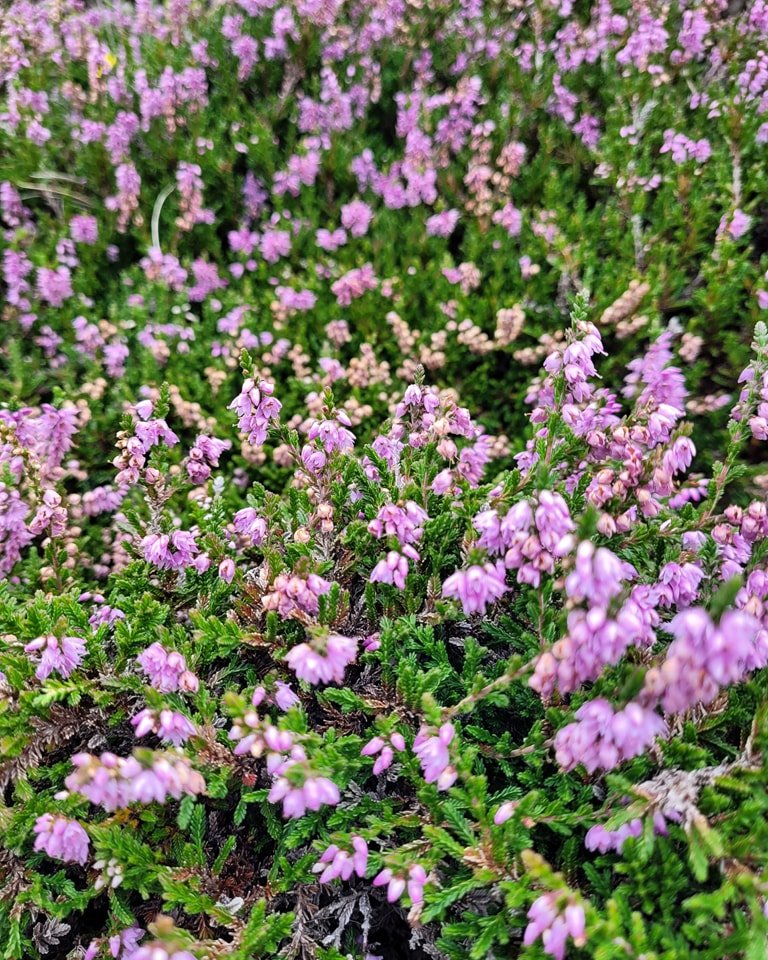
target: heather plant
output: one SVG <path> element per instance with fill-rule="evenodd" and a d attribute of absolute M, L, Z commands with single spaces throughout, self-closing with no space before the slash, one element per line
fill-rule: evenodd
<path fill-rule="evenodd" d="M 725 505 L 743 444 L 764 432 L 768 329 L 760 323 L 730 423 L 727 454 L 704 483 L 688 473 L 696 453 L 685 417 L 685 384 L 664 336 L 631 365 L 623 402 L 597 379 L 603 341 L 581 294 L 561 347 L 550 354 L 529 397 L 531 427 L 514 467 L 494 474 L 483 431 L 451 395 L 416 377 L 370 444 L 360 444 L 329 391 L 300 433 L 282 426 L 278 386 L 254 376 L 248 355 L 231 415 L 256 447 L 278 443 L 294 468 L 284 493 L 254 482 L 244 493 L 216 462 L 201 485 L 198 468 L 220 448 L 195 441 L 195 469 L 173 430 L 166 396 L 136 403 L 119 436 L 121 571 L 108 577 L 103 592 L 82 588 L 78 536 L 29 410 L 8 428 L 14 437 L 20 504 L 38 498 L 29 538 L 2 593 L 3 923 L 6 957 L 54 954 L 96 957 L 410 956 L 471 957 L 535 955 L 759 957 L 766 947 L 765 728 L 765 551 L 768 517 L 763 499 Z M 30 478 L 41 476 L 51 484 L 41 497 Z"/>
<path fill-rule="evenodd" d="M 142 0 L 132 5 L 13 0 L 0 18 L 0 205 L 4 336 L 0 342 L 0 944 L 3 959 L 117 960 L 490 958 L 763 960 L 768 950 L 767 714 L 768 588 L 764 445 L 768 437 L 768 302 L 764 226 L 768 6 L 751 4 L 398 3 Z"/>

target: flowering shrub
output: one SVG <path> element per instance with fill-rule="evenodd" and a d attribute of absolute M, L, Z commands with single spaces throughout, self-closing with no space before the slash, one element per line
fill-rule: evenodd
<path fill-rule="evenodd" d="M 768 6 L 726 5 L 397 3 L 145 0 L 129 6 L 14 0 L 0 20 L 0 217 L 3 254 L 0 445 L 0 941 L 3 958 L 183 960 L 592 957 L 596 960 L 758 960 L 768 950 L 768 687 L 768 517 L 761 466 L 768 429 L 768 287 L 764 222 Z"/>

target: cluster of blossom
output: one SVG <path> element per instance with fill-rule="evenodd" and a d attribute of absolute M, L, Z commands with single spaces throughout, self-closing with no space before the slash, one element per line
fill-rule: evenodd
<path fill-rule="evenodd" d="M 318 811 L 322 805 L 336 805 L 340 799 L 340 792 L 335 783 L 327 777 L 317 774 L 308 763 L 304 749 L 300 746 L 294 746 L 287 757 L 272 752 L 267 758 L 267 769 L 275 779 L 268 795 L 269 802 L 274 803 L 283 802 L 283 815 L 287 818 L 297 818 L 303 816 L 306 811 Z"/>
<path fill-rule="evenodd" d="M 265 611 L 277 611 L 281 618 L 299 617 L 303 616 L 314 617 L 319 613 L 318 597 L 328 593 L 332 585 L 317 574 L 309 574 L 305 576 L 294 574 L 281 573 L 275 579 L 270 590 L 262 599 L 262 604 Z"/>
<path fill-rule="evenodd" d="M 551 892 L 539 897 L 532 905 L 527 914 L 528 922 L 523 939 L 524 946 L 530 946 L 541 937 L 544 952 L 558 960 L 564 960 L 568 938 L 572 939 L 576 947 L 584 946 L 587 940 L 586 933 L 586 920 L 584 910 L 580 904 L 570 901 L 563 903 L 563 897 L 557 893 Z"/>
<path fill-rule="evenodd" d="M 228 735 L 229 739 L 237 744 L 233 750 L 236 756 L 250 755 L 257 758 L 266 753 L 276 756 L 289 752 L 294 745 L 290 732 L 277 728 L 269 717 L 261 717 L 254 708 L 234 721 Z M 258 694 L 258 688 L 252 699 L 254 707 L 259 706 L 263 698 Z"/>
<path fill-rule="evenodd" d="M 505 569 L 517 571 L 517 583 L 540 586 L 542 574 L 553 574 L 557 560 L 563 557 L 572 550 L 574 542 L 572 534 L 575 529 L 567 504 L 559 493 L 542 489 L 533 505 L 527 500 L 518 501 L 502 518 L 495 509 L 484 510 L 475 517 L 473 524 L 479 534 L 478 545 L 485 548 L 492 556 L 501 556 Z"/>
<path fill-rule="evenodd" d="M 249 378 L 244 381 L 240 394 L 232 401 L 230 408 L 237 413 L 239 429 L 246 435 L 250 444 L 260 446 L 264 444 L 271 421 L 278 419 L 282 404 L 273 396 L 274 384 L 264 380 L 255 381 Z"/>
<path fill-rule="evenodd" d="M 476 564 L 466 569 L 456 571 L 445 580 L 442 587 L 442 593 L 444 597 L 456 599 L 461 603 L 464 613 L 468 615 L 477 613 L 484 614 L 488 606 L 496 602 L 507 592 L 506 569 L 502 561 L 498 561 L 494 564 L 489 562 L 482 565 Z"/>
<path fill-rule="evenodd" d="M 254 545 L 260 544 L 265 538 L 267 534 L 267 524 L 265 519 L 259 515 L 255 508 L 247 507 L 238 511 L 233 518 L 233 524 L 237 533 L 246 538 Z"/>
<path fill-rule="evenodd" d="M 643 834 L 644 824 L 642 818 L 635 818 L 612 831 L 607 829 L 601 824 L 596 824 L 588 830 L 585 839 L 585 845 L 587 849 L 604 853 L 610 851 L 621 853 L 625 843 L 630 837 L 637 838 Z M 662 836 L 667 836 L 669 832 L 667 824 L 668 819 L 679 823 L 680 816 L 675 810 L 665 807 L 663 811 L 658 809 L 654 810 L 652 816 L 653 829 L 656 834 Z"/>
<path fill-rule="evenodd" d="M 129 927 L 107 938 L 93 940 L 84 953 L 83 960 L 93 960 L 102 955 L 102 947 L 105 941 L 110 956 L 115 960 L 134 960 L 139 947 L 139 942 L 146 933 L 140 927 Z M 144 954 L 144 960 L 168 960 L 168 953 L 164 952 L 160 957 Z M 181 955 L 181 960 L 190 960 L 190 955 L 185 956 Z"/>
<path fill-rule="evenodd" d="M 76 407 L 66 404 L 59 408 L 49 404 L 42 404 L 39 409 L 25 407 L 12 412 L 7 410 L 0 411 L 0 424 L 4 429 L 3 441 L 0 445 L 0 462 L 6 463 L 14 479 L 20 479 L 24 473 L 23 450 L 32 455 L 43 480 L 56 479 L 65 457 L 71 450 L 78 430 L 78 411 Z"/>
<path fill-rule="evenodd" d="M 567 634 L 538 657 L 528 684 L 545 698 L 551 697 L 556 687 L 563 693 L 570 693 L 586 682 L 597 680 L 606 665 L 616 664 L 630 646 L 647 648 L 657 640 L 654 628 L 660 620 L 655 608 L 659 602 L 658 592 L 646 585 L 637 585 L 618 609 L 612 613 L 610 607 L 622 590 L 624 581 L 636 577 L 636 572 L 629 564 L 623 563 L 606 547 L 595 548 L 590 541 L 582 541 L 573 559 L 573 567 L 565 579 L 565 592 L 571 603 L 588 603 L 588 609 L 573 609 L 567 615 Z"/>
<path fill-rule="evenodd" d="M 299 679 L 311 684 L 326 683 L 343 683 L 346 669 L 356 658 L 358 650 L 358 640 L 333 633 L 324 634 L 318 631 L 313 633 L 309 643 L 298 644 L 290 650 L 284 659 Z"/>
<path fill-rule="evenodd" d="M 597 699 L 585 703 L 575 714 L 576 720 L 557 731 L 554 744 L 557 762 L 565 770 L 571 770 L 581 763 L 590 774 L 598 770 L 611 770 L 620 763 L 642 753 L 649 748 L 657 736 L 663 735 L 667 729 L 665 722 L 654 710 L 633 702 L 617 712 L 607 700 Z"/>
<path fill-rule="evenodd" d="M 117 486 L 132 486 L 140 481 L 141 471 L 145 469 L 147 455 L 154 446 L 161 445 L 171 447 L 178 443 L 178 438 L 163 418 L 152 418 L 153 404 L 147 399 L 136 404 L 135 410 L 134 431 L 132 435 L 118 434 L 118 446 L 120 452 L 113 462 L 118 471 L 116 479 Z M 155 476 L 147 476 L 148 482 L 160 480 L 160 473 Z"/>
<path fill-rule="evenodd" d="M 401 733 L 395 732 L 387 737 L 381 736 L 375 736 L 365 744 L 361 751 L 361 756 L 376 756 L 373 768 L 374 775 L 378 776 L 390 767 L 394 759 L 394 751 L 403 752 L 405 748 L 405 741 Z"/>
<path fill-rule="evenodd" d="M 757 619 L 741 610 L 727 610 L 716 625 L 705 609 L 692 607 L 677 614 L 667 628 L 675 639 L 668 649 L 660 666 L 649 669 L 638 699 L 644 704 L 660 704 L 666 714 L 681 713 L 698 704 L 710 704 L 723 688 L 739 682 L 752 672 L 768 663 L 768 634 Z"/>
<path fill-rule="evenodd" d="M 66 636 L 58 638 L 52 634 L 37 638 L 24 646 L 24 650 L 39 662 L 35 674 L 39 680 L 44 680 L 54 672 L 58 673 L 61 677 L 66 678 L 81 664 L 86 652 L 85 641 L 77 637 Z"/>
<path fill-rule="evenodd" d="M 414 739 L 413 750 L 420 762 L 424 778 L 427 783 L 436 783 L 439 790 L 448 790 L 455 782 L 458 775 L 456 769 L 451 763 L 449 748 L 455 736 L 455 728 L 450 722 L 446 722 L 435 732 L 426 727 L 421 728 Z"/>
<path fill-rule="evenodd" d="M 134 803 L 164 803 L 170 798 L 178 800 L 187 795 L 194 796 L 204 792 L 205 784 L 201 775 L 193 769 L 185 756 L 168 752 L 141 751 L 131 757 L 120 757 L 108 752 L 99 757 L 85 753 L 77 753 L 71 758 L 75 769 L 65 780 L 66 791 L 84 796 L 95 805 L 99 805 L 109 812 L 127 807 Z"/>
<path fill-rule="evenodd" d="M 264 703 L 274 704 L 282 711 L 286 712 L 300 703 L 300 699 L 287 683 L 280 680 L 275 680 L 271 682 L 265 681 L 266 685 L 262 684 L 255 688 L 252 698 L 252 706 L 257 707 Z"/>
<path fill-rule="evenodd" d="M 29 531 L 34 537 L 46 532 L 51 537 L 58 538 L 62 537 L 67 527 L 68 518 L 66 509 L 62 505 L 62 498 L 55 490 L 47 489 L 44 493 L 41 502 L 28 526 Z"/>
<path fill-rule="evenodd" d="M 44 852 L 50 857 L 67 862 L 77 863 L 83 865 L 87 862 L 89 854 L 90 838 L 84 829 L 77 821 L 46 813 L 37 818 L 34 827 L 35 839 L 34 850 Z"/>
<path fill-rule="evenodd" d="M 190 566 L 199 573 L 205 572 L 211 564 L 207 554 L 201 553 L 193 535 L 190 531 L 176 530 L 169 534 L 149 534 L 142 538 L 140 544 L 142 555 L 146 561 L 163 570 L 181 570 Z"/>
<path fill-rule="evenodd" d="M 176 651 L 168 651 L 158 642 L 154 642 L 137 657 L 137 661 L 148 678 L 151 685 L 159 691 L 164 693 L 180 691 L 197 692 L 199 684 L 197 677 L 188 669 L 184 656 Z"/>
<path fill-rule="evenodd" d="M 195 733 L 195 726 L 183 713 L 168 709 L 162 709 L 158 711 L 146 708 L 134 716 L 131 721 L 137 738 L 143 737 L 150 733 L 157 735 L 161 739 L 169 742 L 176 746 L 180 746 Z"/>
<path fill-rule="evenodd" d="M 399 590 L 404 588 L 409 569 L 409 560 L 416 562 L 420 559 L 415 546 L 420 540 L 423 534 L 423 526 L 428 518 L 426 511 L 410 499 L 402 507 L 392 503 L 383 506 L 368 526 L 368 532 L 378 539 L 390 538 L 396 540 L 400 549 L 388 551 L 386 555 L 378 561 L 371 573 L 369 578 L 372 583 L 379 582 L 396 586 Z"/>
<path fill-rule="evenodd" d="M 214 212 L 203 207 L 203 187 L 202 170 L 198 164 L 181 163 L 178 167 L 176 174 L 176 183 L 180 198 L 179 202 L 180 214 L 176 221 L 177 226 L 180 230 L 189 231 L 198 223 L 204 223 L 211 224 L 215 222 Z"/>
<path fill-rule="evenodd" d="M 105 604 L 101 604 L 89 618 L 89 623 L 95 632 L 102 626 L 110 627 L 119 621 L 125 619 L 125 613 L 118 608 Z"/>
<path fill-rule="evenodd" d="M 363 838 L 353 834 L 350 838 L 352 850 L 346 850 L 334 844 L 328 846 L 312 869 L 314 873 L 319 873 L 319 882 L 328 883 L 335 879 L 340 878 L 344 881 L 349 880 L 353 873 L 362 878 L 366 875 L 368 860 L 368 846 Z"/>
<path fill-rule="evenodd" d="M 380 871 L 372 881 L 373 886 L 387 886 L 387 902 L 393 903 L 400 899 L 404 892 L 407 892 L 412 904 L 419 905 L 424 901 L 424 890 L 427 880 L 427 875 L 424 867 L 419 864 L 413 864 L 406 873 L 399 873 L 388 867 Z"/>
<path fill-rule="evenodd" d="M 196 484 L 204 483 L 211 476 L 211 467 L 219 467 L 219 460 L 223 452 L 231 448 L 231 441 L 221 440 L 201 434 L 196 440 L 185 462 L 185 466 L 189 479 Z"/>
<path fill-rule="evenodd" d="M 706 161 L 711 157 L 712 151 L 711 145 L 707 139 L 693 140 L 684 134 L 668 128 L 664 133 L 663 145 L 660 149 L 661 154 L 669 153 L 674 163 L 678 165 L 682 164 L 689 160 L 693 160 L 699 164 Z"/>
<path fill-rule="evenodd" d="M 336 452 L 347 452 L 353 449 L 355 442 L 354 434 L 348 428 L 352 425 L 347 413 L 342 410 L 334 410 L 332 416 L 322 419 L 313 419 L 307 431 L 307 437 L 309 441 L 315 441 L 315 450 L 318 444 L 327 456 Z M 305 461 L 305 452 L 308 448 L 304 447 L 302 451 L 302 461 L 307 465 Z"/>
<path fill-rule="evenodd" d="M 749 417 L 748 424 L 752 436 L 759 440 L 768 440 L 768 370 L 763 371 L 757 378 L 755 368 L 751 365 L 742 372 L 739 378 L 739 382 L 745 384 L 740 394 L 739 402 L 732 412 L 732 417 L 737 420 L 741 419 L 741 407 L 746 405 L 753 390 L 758 393 L 760 401 L 753 415 Z"/>

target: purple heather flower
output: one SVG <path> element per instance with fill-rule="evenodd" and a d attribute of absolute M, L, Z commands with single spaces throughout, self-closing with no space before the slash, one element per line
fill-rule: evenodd
<path fill-rule="evenodd" d="M 343 684 L 346 667 L 356 659 L 358 644 L 358 640 L 332 633 L 325 637 L 319 637 L 308 643 L 302 643 L 292 648 L 284 658 L 298 678 L 311 684 L 335 682 Z"/>
<path fill-rule="evenodd" d="M 195 726 L 187 717 L 176 711 L 165 709 L 159 711 L 144 709 L 134 716 L 131 721 L 137 738 L 143 737 L 150 733 L 154 733 L 161 739 L 169 742 L 176 746 L 181 745 L 195 733 Z"/>
<path fill-rule="evenodd" d="M 439 790 L 445 790 L 452 786 L 457 777 L 457 772 L 450 762 L 449 747 L 455 735 L 455 729 L 451 723 L 444 723 L 439 729 L 436 734 L 432 734 L 428 728 L 421 728 L 414 741 L 413 751 L 419 758 L 425 780 L 429 783 L 436 782 Z"/>
<path fill-rule="evenodd" d="M 263 541 L 267 534 L 267 526 L 266 521 L 253 507 L 248 507 L 240 510 L 235 514 L 233 523 L 236 531 L 243 536 L 249 538 L 253 544 L 258 545 Z"/>
<path fill-rule="evenodd" d="M 154 642 L 137 657 L 137 661 L 147 676 L 151 685 L 161 692 L 167 693 L 182 690 L 195 692 L 198 688 L 198 680 L 187 668 L 186 660 L 183 655 L 175 651 L 169 652 L 158 642 Z"/>
<path fill-rule="evenodd" d="M 164 804 L 169 797 L 177 800 L 186 795 L 198 795 L 204 791 L 205 784 L 200 774 L 193 770 L 185 757 L 175 753 L 155 752 L 139 761 L 135 756 L 124 758 L 105 752 L 99 757 L 85 753 L 77 753 L 71 758 L 75 769 L 65 780 L 65 787 L 71 792 L 83 795 L 95 805 L 101 805 L 108 813 L 123 808 L 135 802 L 142 803 L 158 802 Z"/>
<path fill-rule="evenodd" d="M 413 864 L 405 876 L 394 873 L 392 869 L 385 868 L 379 872 L 372 882 L 373 886 L 387 886 L 387 899 L 390 904 L 396 902 L 406 890 L 414 905 L 423 903 L 423 889 L 427 879 L 425 870 L 421 865 Z"/>
<path fill-rule="evenodd" d="M 316 242 L 318 247 L 327 252 L 334 252 L 346 243 L 347 239 L 347 234 L 344 229 L 340 228 L 333 231 L 323 229 L 319 229 L 316 234 Z"/>
<path fill-rule="evenodd" d="M 656 712 L 633 702 L 618 712 L 604 698 L 586 702 L 576 713 L 576 721 L 559 730 L 555 738 L 556 760 L 564 770 L 570 770 L 582 763 L 590 774 L 598 770 L 611 770 L 625 760 L 630 759 L 645 751 L 656 738 L 666 732 L 666 724 Z"/>
<path fill-rule="evenodd" d="M 37 818 L 34 828 L 36 836 L 34 847 L 35 851 L 43 851 L 49 856 L 55 859 L 84 865 L 88 861 L 90 840 L 87 833 L 77 821 L 46 813 Z"/>
<path fill-rule="evenodd" d="M 366 234 L 373 218 L 373 213 L 370 207 L 366 203 L 356 200 L 342 206 L 341 211 L 341 220 L 343 227 L 347 229 L 353 237 L 360 237 Z"/>
<path fill-rule="evenodd" d="M 607 607 L 611 600 L 621 592 L 623 581 L 627 575 L 624 565 L 611 551 L 603 547 L 596 548 L 590 541 L 582 541 L 576 552 L 573 571 L 565 578 L 565 589 L 568 596 L 576 602 L 584 602 L 594 606 Z"/>
<path fill-rule="evenodd" d="M 529 922 L 524 934 L 523 944 L 528 947 L 541 937 L 544 951 L 557 960 L 564 960 L 567 938 L 572 938 L 576 946 L 582 946 L 586 943 L 584 910 L 580 905 L 569 903 L 562 912 L 558 904 L 559 895 L 555 892 L 549 892 L 538 898 L 533 904 L 527 914 Z"/>
<path fill-rule="evenodd" d="M 444 597 L 454 598 L 460 601 L 466 615 L 477 613 L 484 614 L 488 605 L 494 603 L 507 591 L 504 565 L 500 561 L 495 564 L 474 565 L 465 570 L 456 571 L 444 582 L 442 592 Z"/>
<path fill-rule="evenodd" d="M 361 756 L 377 756 L 373 769 L 374 775 L 378 776 L 391 766 L 394 758 L 394 751 L 403 752 L 405 748 L 405 741 L 402 735 L 396 732 L 387 738 L 376 736 L 366 743 L 361 751 Z"/>
<path fill-rule="evenodd" d="M 647 671 L 641 697 L 648 704 L 660 703 L 665 713 L 681 713 L 695 705 L 712 703 L 723 687 L 739 682 L 751 672 L 768 663 L 768 645 L 759 621 L 742 610 L 727 610 L 716 625 L 705 609 L 691 607 L 677 614 L 668 627 L 675 639 L 668 649 L 664 660 L 660 667 Z"/>
<path fill-rule="evenodd" d="M 265 442 L 270 421 L 278 419 L 282 404 L 272 396 L 274 392 L 274 385 L 264 380 L 257 382 L 252 379 L 245 379 L 240 394 L 232 402 L 228 408 L 235 411 L 238 417 L 238 425 L 240 430 L 247 435 L 249 444 L 260 446 Z"/>
<path fill-rule="evenodd" d="M 267 799 L 272 803 L 283 802 L 283 815 L 287 818 L 297 818 L 303 816 L 307 810 L 316 812 L 323 805 L 336 805 L 340 799 L 340 794 L 337 786 L 325 776 L 308 775 L 301 785 L 295 785 L 283 776 L 278 776 L 271 789 Z"/>
<path fill-rule="evenodd" d="M 594 825 L 587 833 L 585 839 L 585 845 L 588 850 L 604 853 L 610 850 L 620 853 L 628 837 L 638 837 L 642 835 L 643 829 L 642 819 L 634 819 L 613 831 L 609 831 L 601 824 Z"/>
<path fill-rule="evenodd" d="M 368 848 L 364 839 L 356 834 L 351 836 L 352 851 L 341 849 L 335 844 L 331 845 L 324 851 L 319 860 L 312 868 L 313 873 L 319 873 L 319 883 L 328 883 L 335 879 L 339 878 L 346 881 L 355 873 L 360 878 L 364 877 L 367 869 L 368 857 Z"/>
<path fill-rule="evenodd" d="M 77 243 L 81 243 L 91 245 L 96 243 L 98 238 L 98 222 L 95 217 L 88 215 L 76 215 L 70 221 L 70 233 L 73 240 Z"/>
<path fill-rule="evenodd" d="M 25 645 L 25 652 L 33 654 L 35 659 L 39 659 L 39 663 L 35 674 L 38 679 L 45 680 L 51 673 L 56 672 L 65 679 L 81 664 L 85 654 L 85 640 L 75 637 L 68 637 L 58 638 L 52 635 L 47 635 L 32 641 Z"/>
<path fill-rule="evenodd" d="M 400 590 L 405 589 L 405 583 L 409 568 L 409 564 L 404 549 L 403 554 L 393 551 L 389 551 L 386 556 L 377 563 L 369 577 L 370 582 L 379 582 L 395 586 Z M 415 554 L 415 559 L 418 560 L 418 554 L 411 548 L 411 555 Z"/>
<path fill-rule="evenodd" d="M 291 235 L 287 231 L 273 230 L 267 230 L 262 236 L 260 241 L 259 248 L 264 260 L 269 263 L 276 263 L 280 258 L 289 255 L 291 248 Z"/>
<path fill-rule="evenodd" d="M 195 557 L 201 552 L 192 533 L 187 531 L 177 530 L 169 534 L 150 534 L 141 539 L 141 549 L 145 560 L 164 570 L 179 570 L 193 565 Z"/>
<path fill-rule="evenodd" d="M 271 592 L 265 595 L 262 600 L 262 604 L 265 610 L 276 610 L 284 619 L 298 614 L 305 614 L 315 617 L 319 611 L 318 597 L 327 593 L 331 588 L 331 584 L 327 581 L 315 574 L 310 574 L 305 578 L 299 576 L 282 573 L 277 576 L 272 586 Z"/>
<path fill-rule="evenodd" d="M 494 816 L 494 823 L 497 825 L 501 825 L 511 818 L 514 814 L 519 802 L 513 801 L 509 801 L 504 803 L 499 807 Z"/>
<path fill-rule="evenodd" d="M 452 209 L 430 216 L 426 222 L 426 231 L 429 236 L 435 236 L 445 238 L 449 237 L 453 232 L 458 222 L 460 215 L 458 210 Z"/>

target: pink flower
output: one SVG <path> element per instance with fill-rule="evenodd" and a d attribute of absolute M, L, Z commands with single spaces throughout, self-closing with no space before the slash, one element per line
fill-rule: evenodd
<path fill-rule="evenodd" d="M 427 879 L 425 870 L 421 865 L 415 864 L 410 867 L 407 876 L 395 874 L 391 868 L 385 868 L 376 876 L 372 882 L 375 887 L 387 885 L 387 899 L 389 903 L 395 903 L 407 889 L 408 895 L 414 905 L 422 904 L 423 900 L 423 890 Z"/>
<path fill-rule="evenodd" d="M 234 516 L 234 526 L 236 531 L 243 536 L 248 537 L 254 544 L 258 545 L 263 541 L 267 534 L 267 527 L 266 520 L 258 514 L 256 510 L 251 507 L 240 509 Z"/>
<path fill-rule="evenodd" d="M 331 584 L 316 574 L 309 574 L 306 578 L 293 574 L 282 573 L 277 576 L 272 586 L 272 591 L 263 597 L 262 604 L 265 610 L 275 610 L 284 618 L 302 614 L 316 616 L 319 611 L 318 597 L 327 593 L 331 588 Z"/>
<path fill-rule="evenodd" d="M 188 669 L 183 655 L 175 651 L 169 652 L 159 643 L 155 642 L 137 657 L 137 661 L 149 679 L 151 685 L 161 692 L 175 692 L 179 690 L 186 690 L 194 692 L 198 689 L 198 680 Z"/>
<path fill-rule="evenodd" d="M 408 574 L 409 564 L 406 556 L 395 551 L 390 551 L 374 568 L 369 577 L 370 583 L 379 582 L 392 585 L 401 590 L 405 589 L 405 581 Z M 420 555 L 412 550 L 416 560 Z"/>
<path fill-rule="evenodd" d="M 739 239 L 750 229 L 752 218 L 741 210 L 737 208 L 734 212 L 730 220 L 727 225 L 727 229 L 733 239 Z"/>
<path fill-rule="evenodd" d="M 195 726 L 186 716 L 178 712 L 167 709 L 156 711 L 149 709 L 144 709 L 132 718 L 131 722 L 134 727 L 135 735 L 140 738 L 145 736 L 150 732 L 156 734 L 160 739 L 165 740 L 177 746 L 185 742 L 195 733 Z"/>
<path fill-rule="evenodd" d="M 142 554 L 147 561 L 164 570 L 178 570 L 193 565 L 195 557 L 200 551 L 192 533 L 188 531 L 176 530 L 169 535 L 165 534 L 150 534 L 144 537 L 141 541 Z"/>
<path fill-rule="evenodd" d="M 314 873 L 320 873 L 319 883 L 327 883 L 339 877 L 345 881 L 351 877 L 353 872 L 360 878 L 364 877 L 367 869 L 368 857 L 368 848 L 364 839 L 356 835 L 351 835 L 352 852 L 341 849 L 334 844 L 326 849 L 312 869 Z"/>
<path fill-rule="evenodd" d="M 460 214 L 458 210 L 451 209 L 429 217 L 426 222 L 426 231 L 429 236 L 435 236 L 445 238 L 449 237 L 453 232 L 458 222 Z"/>
<path fill-rule="evenodd" d="M 211 476 L 211 467 L 219 466 L 219 460 L 222 453 L 231 447 L 230 441 L 225 441 L 204 435 L 200 435 L 196 440 L 185 463 L 187 473 L 192 483 L 203 483 Z"/>
<path fill-rule="evenodd" d="M 133 803 L 167 802 L 168 797 L 179 799 L 185 795 L 198 795 L 204 791 L 205 784 L 201 775 L 192 769 L 187 759 L 174 753 L 154 752 L 148 755 L 143 751 L 140 760 L 135 756 L 123 758 L 110 753 L 104 753 L 99 757 L 84 753 L 75 754 L 71 759 L 75 769 L 65 780 L 65 787 L 71 792 L 83 795 L 95 805 L 101 805 L 108 813 L 126 807 Z"/>
<path fill-rule="evenodd" d="M 580 905 L 569 902 L 562 913 L 558 904 L 559 896 L 556 892 L 549 892 L 538 898 L 531 907 L 528 913 L 529 922 L 524 935 L 523 944 L 529 947 L 541 936 L 544 952 L 559 960 L 564 960 L 567 939 L 570 935 L 575 945 L 580 947 L 586 943 L 584 910 Z"/>
<path fill-rule="evenodd" d="M 67 862 L 72 862 L 83 865 L 88 861 L 90 839 L 83 828 L 77 821 L 46 813 L 37 818 L 34 828 L 36 836 L 34 847 L 35 851 L 43 851 L 50 857 Z"/>
<path fill-rule="evenodd" d="M 451 723 L 444 723 L 439 729 L 437 735 L 429 735 L 429 728 L 422 727 L 414 740 L 413 751 L 419 758 L 426 782 L 431 783 L 436 782 L 439 790 L 445 790 L 452 786 L 457 777 L 457 772 L 450 762 L 450 754 L 448 748 L 455 736 L 455 729 Z"/>
<path fill-rule="evenodd" d="M 71 237 L 76 242 L 91 245 L 97 242 L 98 236 L 98 222 L 95 217 L 88 215 L 77 215 L 72 218 L 69 224 Z"/>
<path fill-rule="evenodd" d="M 267 381 L 261 380 L 257 383 L 249 378 L 244 381 L 240 394 L 233 400 L 229 407 L 237 413 L 239 429 L 248 436 L 248 442 L 253 445 L 260 446 L 265 442 L 270 421 L 278 419 L 282 404 L 272 396 L 274 389 L 274 385 Z"/>
<path fill-rule="evenodd" d="M 273 230 L 268 230 L 262 235 L 259 246 L 262 255 L 265 261 L 269 263 L 276 263 L 280 258 L 289 255 L 291 248 L 291 236 L 287 231 Z"/>
<path fill-rule="evenodd" d="M 319 229 L 316 234 L 316 242 L 318 247 L 327 252 L 334 252 L 346 243 L 347 239 L 347 235 L 345 230 L 339 228 L 332 232 L 325 229 Z"/>
<path fill-rule="evenodd" d="M 398 900 L 405 890 L 406 886 L 406 881 L 403 877 L 394 875 L 391 869 L 385 868 L 373 879 L 372 885 L 376 887 L 380 886 L 387 885 L 387 899 L 389 903 L 393 903 Z"/>
<path fill-rule="evenodd" d="M 289 780 L 282 776 L 277 779 L 273 785 L 268 796 L 269 803 L 283 802 L 283 815 L 288 818 L 297 818 L 303 816 L 306 811 L 318 811 L 323 804 L 336 805 L 340 799 L 340 793 L 334 782 L 325 777 L 309 775 L 301 785 L 294 785 Z"/>
<path fill-rule="evenodd" d="M 354 661 L 357 655 L 358 641 L 354 638 L 345 637 L 337 634 L 330 634 L 326 637 L 316 637 L 309 643 L 302 643 L 291 649 L 284 659 L 300 679 L 312 684 L 334 682 L 342 684 L 346 667 Z"/>
<path fill-rule="evenodd" d="M 465 614 L 485 613 L 486 607 L 500 598 L 507 590 L 504 565 L 500 561 L 495 564 L 474 565 L 465 570 L 456 571 L 443 584 L 443 596 L 460 600 Z"/>
<path fill-rule="evenodd" d="M 373 213 L 370 207 L 360 200 L 355 200 L 348 204 L 343 205 L 341 209 L 341 220 L 342 224 L 350 233 L 354 237 L 360 237 L 366 234 L 373 218 Z"/>
<path fill-rule="evenodd" d="M 395 732 L 387 738 L 377 736 L 368 741 L 361 751 L 361 756 L 377 756 L 372 772 L 377 776 L 391 766 L 394 758 L 394 751 L 402 752 L 405 748 L 405 741 L 401 734 Z"/>
<path fill-rule="evenodd" d="M 68 637 L 58 638 L 52 635 L 47 635 L 36 639 L 25 645 L 25 652 L 39 656 L 39 664 L 35 674 L 38 679 L 44 680 L 54 671 L 66 679 L 81 663 L 85 654 L 85 641 L 76 637 Z"/>
<path fill-rule="evenodd" d="M 514 801 L 509 801 L 504 803 L 499 807 L 494 816 L 494 823 L 497 825 L 501 825 L 512 817 L 518 805 L 518 803 Z"/>

